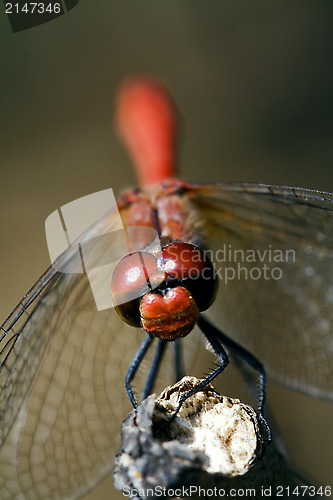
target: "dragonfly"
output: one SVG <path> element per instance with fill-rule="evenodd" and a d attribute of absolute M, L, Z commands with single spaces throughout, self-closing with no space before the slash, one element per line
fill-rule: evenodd
<path fill-rule="evenodd" d="M 175 315 L 162 303 L 164 325 L 159 331 L 180 331 L 180 338 L 173 342 L 158 339 L 156 351 L 151 354 L 153 368 L 149 370 L 148 385 L 142 382 L 145 395 L 151 391 L 165 347 L 176 346 L 173 361 L 177 378 L 181 376 L 181 356 L 183 356 L 185 374 L 190 375 L 193 351 L 198 339 L 205 337 L 198 330 L 205 330 L 214 348 L 213 331 L 225 332 L 226 350 L 232 349 L 236 341 L 249 355 L 250 364 L 260 359 L 256 368 L 264 366 L 268 376 L 286 386 L 317 398 L 333 399 L 333 194 L 298 188 L 257 184 L 193 184 L 174 179 L 176 121 L 173 103 L 162 85 L 147 77 L 132 79 L 123 85 L 118 95 L 117 118 L 118 129 L 134 161 L 138 174 L 140 188 L 123 194 L 119 199 L 117 211 L 108 213 L 89 228 L 85 236 L 90 241 L 103 232 L 112 231 L 118 210 L 125 226 L 138 224 L 158 229 L 162 250 L 162 269 L 153 261 L 153 273 L 142 282 L 150 282 L 155 270 L 166 272 L 171 282 L 175 277 L 165 265 L 177 266 L 173 258 L 168 259 L 173 244 L 180 244 L 176 251 L 199 249 L 199 267 L 204 254 L 214 270 L 213 291 L 206 291 L 204 282 L 183 293 Z M 1 327 L 0 350 L 0 420 L 0 490 L 2 499 L 79 498 L 113 470 L 114 454 L 119 445 L 120 423 L 127 415 L 130 406 L 124 385 L 124 378 L 132 404 L 136 404 L 135 394 L 131 386 L 140 361 L 157 329 L 158 306 L 152 307 L 140 297 L 130 303 L 98 312 L 86 274 L 63 273 L 52 265 L 26 294 Z M 65 267 L 73 258 L 73 248 L 69 247 L 59 258 L 58 264 Z M 110 282 L 110 294 L 117 295 L 123 284 L 122 278 Z M 121 278 L 131 269 L 124 260 L 119 262 L 118 274 Z M 164 385 L 171 370 L 164 364 L 158 374 Z M 185 297 L 190 307 L 190 315 L 178 314 Z M 149 339 L 137 352 L 143 337 L 143 323 Z M 205 303 L 196 309 L 191 298 L 195 296 Z M 169 282 L 161 296 L 177 288 Z M 148 275 L 150 256 L 143 268 Z M 104 263 L 103 247 L 98 258 Z M 258 403 L 261 412 L 264 395 Z"/>

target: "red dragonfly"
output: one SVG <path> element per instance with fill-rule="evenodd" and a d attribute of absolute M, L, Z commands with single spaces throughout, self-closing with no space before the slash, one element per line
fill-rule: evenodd
<path fill-rule="evenodd" d="M 142 273 L 135 282 L 136 291 L 149 281 L 151 290 L 133 301 L 125 301 L 115 308 L 97 311 L 86 274 L 63 274 L 51 266 L 24 297 L 2 326 L 0 370 L 1 404 L 0 490 L 2 499 L 75 498 L 92 488 L 102 478 L 112 471 L 114 455 L 119 443 L 120 423 L 127 416 L 129 405 L 122 381 L 130 365 L 126 385 L 132 404 L 136 404 L 131 384 L 141 359 L 157 333 L 161 339 L 180 337 L 174 342 L 159 340 L 144 393 L 151 391 L 165 347 L 175 344 L 176 378 L 181 376 L 181 352 L 184 357 L 184 374 L 192 375 L 190 365 L 186 366 L 201 328 L 222 362 L 226 363 L 223 348 L 233 351 L 236 342 L 245 347 L 236 349 L 236 355 L 244 354 L 251 365 L 259 369 L 262 390 L 257 409 L 262 414 L 264 398 L 264 366 L 269 376 L 290 387 L 316 397 L 333 399 L 333 344 L 331 332 L 333 317 L 333 194 L 297 188 L 241 184 L 196 185 L 170 179 L 174 174 L 175 119 L 172 105 L 163 88 L 149 79 L 135 79 L 124 85 L 118 97 L 118 127 L 137 167 L 141 189 L 125 193 L 119 200 L 118 206 L 124 225 L 152 226 L 159 231 L 162 250 L 161 262 L 148 253 Z M 116 268 L 110 289 L 114 296 L 129 286 L 128 274 L 133 267 L 125 257 Z M 112 227 L 115 213 L 108 213 L 88 230 L 86 237 L 90 239 Z M 191 256 L 190 269 L 210 269 L 210 282 L 192 280 L 188 272 L 187 260 Z M 151 280 L 159 272 L 164 273 L 164 287 L 154 290 Z M 135 359 L 137 338 L 142 339 L 142 325 L 148 333 Z M 166 368 L 159 374 L 164 386 L 173 381 Z M 64 266 L 73 258 L 71 248 L 59 258 Z"/>

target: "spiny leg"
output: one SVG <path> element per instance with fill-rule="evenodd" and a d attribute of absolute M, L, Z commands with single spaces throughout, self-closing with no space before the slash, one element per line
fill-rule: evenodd
<path fill-rule="evenodd" d="M 182 344 L 182 340 L 177 338 L 174 342 L 174 354 L 175 372 L 176 382 L 177 382 L 183 378 L 184 374 L 184 369 Z"/>
<path fill-rule="evenodd" d="M 206 335 L 207 330 L 214 336 L 219 339 L 221 343 L 227 347 L 258 372 L 259 386 L 259 392 L 257 406 L 258 417 L 266 429 L 267 438 L 267 442 L 271 442 L 271 430 L 264 416 L 264 410 L 266 394 L 266 375 L 265 370 L 261 362 L 252 354 L 246 349 L 231 339 L 220 330 L 210 323 L 204 316 L 201 315 L 198 321 L 198 325 Z"/>
<path fill-rule="evenodd" d="M 151 367 L 148 375 L 147 380 L 143 394 L 143 399 L 145 399 L 148 395 L 152 393 L 158 372 L 165 350 L 167 343 L 165 340 L 159 340 Z"/>
<path fill-rule="evenodd" d="M 147 333 L 139 348 L 131 362 L 125 378 L 125 385 L 127 393 L 133 408 L 137 408 L 137 403 L 136 403 L 131 385 L 132 380 L 133 380 L 138 369 L 143 359 L 154 339 L 153 335 Z"/>
<path fill-rule="evenodd" d="M 220 343 L 215 337 L 214 332 L 204 326 L 204 328 L 199 324 L 201 316 L 200 316 L 198 321 L 198 325 L 201 329 L 217 356 L 220 362 L 220 366 L 219 366 L 207 376 L 198 384 L 180 398 L 177 409 L 170 419 L 170 421 L 173 421 L 180 409 L 183 403 L 190 397 L 194 394 L 198 392 L 204 387 L 208 385 L 213 380 L 223 371 L 229 362 L 229 359 L 227 354 L 223 347 Z"/>

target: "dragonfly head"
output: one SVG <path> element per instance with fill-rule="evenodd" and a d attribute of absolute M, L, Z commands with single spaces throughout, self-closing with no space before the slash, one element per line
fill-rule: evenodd
<path fill-rule="evenodd" d="M 111 290 L 116 311 L 125 322 L 135 327 L 142 327 L 148 332 L 164 340 L 174 340 L 190 333 L 201 312 L 209 308 L 215 299 L 218 287 L 218 280 L 213 265 L 203 250 L 193 244 L 176 241 L 165 245 L 158 257 L 148 252 L 135 252 L 124 257 L 116 266 L 112 276 L 111 285 Z"/>

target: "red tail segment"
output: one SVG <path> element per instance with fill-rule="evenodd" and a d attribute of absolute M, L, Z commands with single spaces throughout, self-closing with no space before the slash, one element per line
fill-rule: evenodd
<path fill-rule="evenodd" d="M 162 181 L 175 175 L 175 150 L 176 118 L 175 107 L 165 88 L 159 83 L 148 77 L 137 77 L 124 82 L 120 89 L 117 98 L 116 121 L 117 129 L 131 156 L 137 172 L 140 186 L 147 187 L 161 183 Z"/>

